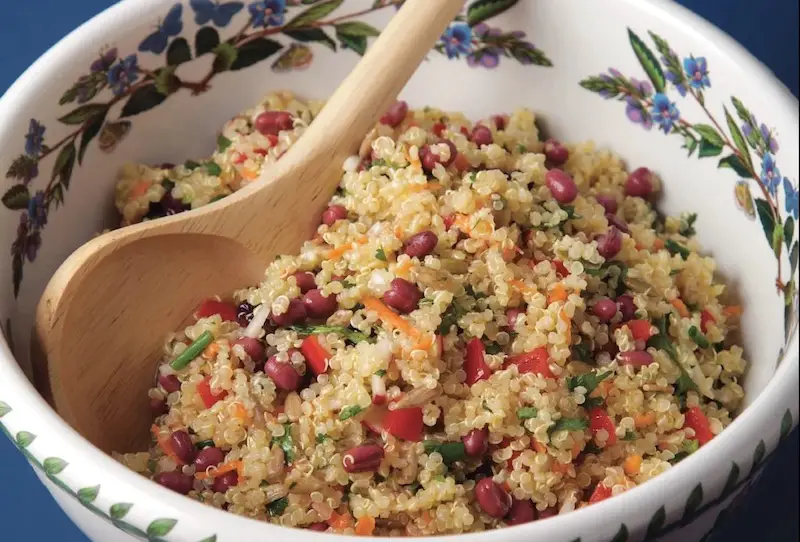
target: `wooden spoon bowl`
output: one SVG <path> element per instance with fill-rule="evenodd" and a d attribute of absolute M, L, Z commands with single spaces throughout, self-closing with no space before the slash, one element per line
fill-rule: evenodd
<path fill-rule="evenodd" d="M 165 335 L 180 326 L 203 299 L 259 283 L 268 263 L 278 254 L 296 252 L 316 229 L 322 212 L 341 179 L 343 161 L 357 150 L 361 140 L 395 98 L 462 5 L 464 0 L 408 0 L 302 136 L 277 163 L 264 168 L 261 179 L 221 201 L 193 211 L 116 230 L 99 237 L 82 246 L 65 261 L 50 280 L 37 309 L 32 357 L 36 373 L 44 377 L 43 393 L 62 417 L 94 444 L 104 450 L 126 452 L 146 447 L 151 419 L 146 391 L 152 386 Z"/>

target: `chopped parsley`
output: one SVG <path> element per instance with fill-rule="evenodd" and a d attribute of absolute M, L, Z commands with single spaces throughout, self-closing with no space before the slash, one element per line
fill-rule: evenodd
<path fill-rule="evenodd" d="M 714 351 L 718 353 L 723 351 L 724 349 L 725 351 L 725 346 L 723 342 L 718 342 L 713 344 Z"/>
<path fill-rule="evenodd" d="M 588 454 L 592 454 L 596 455 L 602 452 L 602 449 L 595 444 L 593 440 L 588 442 L 585 446 L 583 450 L 584 453 Z"/>
<path fill-rule="evenodd" d="M 214 441 L 212 440 L 203 440 L 205 441 L 200 441 L 195 444 L 196 448 L 199 450 L 210 447 L 214 447 L 215 445 Z"/>
<path fill-rule="evenodd" d="M 419 302 L 420 305 L 432 305 L 434 300 L 429 298 L 422 298 Z"/>
<path fill-rule="evenodd" d="M 343 421 L 353 417 L 360 413 L 364 410 L 361 406 L 357 405 L 352 405 L 347 407 L 346 407 L 340 411 L 339 416 L 339 420 Z"/>
<path fill-rule="evenodd" d="M 534 407 L 523 407 L 517 410 L 517 415 L 520 420 L 525 420 L 535 418 L 538 414 L 538 409 Z"/>
<path fill-rule="evenodd" d="M 371 162 L 370 167 L 386 166 L 388 165 L 385 159 L 376 159 Z"/>
<path fill-rule="evenodd" d="M 571 357 L 578 360 L 585 362 L 591 362 L 591 349 L 588 344 L 584 342 L 571 346 Z"/>
<path fill-rule="evenodd" d="M 388 259 L 385 252 L 383 248 L 381 247 L 376 251 L 375 256 L 378 259 L 385 262 L 389 260 Z"/>
<path fill-rule="evenodd" d="M 434 440 L 427 440 L 423 442 L 425 453 L 430 454 L 436 452 L 440 454 L 446 464 L 450 464 L 454 462 L 463 460 L 467 457 L 464 442 L 446 442 L 442 443 Z"/>
<path fill-rule="evenodd" d="M 653 323 L 658 328 L 658 333 L 650 338 L 647 342 L 647 346 L 666 351 L 669 356 L 675 361 L 677 362 L 678 358 L 677 350 L 669 336 L 668 330 L 669 324 L 669 314 L 668 314 L 660 318 L 655 319 Z"/>
<path fill-rule="evenodd" d="M 373 373 L 377 376 L 382 377 L 386 375 L 387 373 L 388 372 L 384 369 L 381 369 Z"/>
<path fill-rule="evenodd" d="M 675 464 L 679 462 L 698 450 L 699 448 L 699 441 L 692 439 L 684 441 L 681 452 L 680 450 L 670 462 L 670 463 Z"/>
<path fill-rule="evenodd" d="M 562 211 L 563 209 L 567 214 L 567 220 L 578 219 L 582 218 L 581 215 L 576 214 L 575 209 L 573 205 L 565 205 L 561 206 Z"/>
<path fill-rule="evenodd" d="M 681 367 L 681 374 L 676 381 L 675 386 L 676 387 L 675 394 L 683 399 L 688 392 L 689 391 L 698 389 L 696 384 L 691 378 L 687 372 Z"/>
<path fill-rule="evenodd" d="M 360 342 L 369 340 L 369 335 L 343 326 L 319 325 L 310 325 L 306 326 L 296 325 L 290 328 L 297 333 L 299 337 L 307 337 L 311 335 L 331 333 L 341 335 L 347 340 L 355 344 Z"/>
<path fill-rule="evenodd" d="M 164 178 L 161 182 L 161 184 L 167 192 L 171 191 L 175 186 L 174 182 L 168 178 Z"/>
<path fill-rule="evenodd" d="M 521 144 L 517 144 L 516 150 L 517 148 L 518 153 L 522 154 L 527 152 L 527 147 Z"/>
<path fill-rule="evenodd" d="M 285 462 L 290 465 L 294 459 L 294 445 L 291 433 L 291 423 L 287 423 L 283 425 L 285 430 L 284 435 L 277 437 L 272 437 L 272 444 L 278 444 L 284 452 L 285 458 Z"/>
<path fill-rule="evenodd" d="M 477 173 L 475 172 L 473 172 L 469 174 L 469 182 L 472 183 L 476 182 L 477 180 Z"/>
<path fill-rule="evenodd" d="M 421 484 L 417 481 L 415 481 L 407 487 L 410 492 L 415 495 L 422 488 Z"/>
<path fill-rule="evenodd" d="M 440 335 L 447 335 L 450 331 L 452 327 L 456 325 L 461 315 L 461 310 L 455 303 L 451 303 L 442 315 L 441 323 L 437 329 L 437 333 Z"/>
<path fill-rule="evenodd" d="M 562 418 L 557 420 L 554 425 L 550 427 L 549 432 L 552 433 L 563 430 L 570 431 L 581 431 L 588 428 L 588 421 L 583 418 Z"/>
<path fill-rule="evenodd" d="M 224 152 L 228 148 L 229 148 L 232 143 L 232 141 L 223 135 L 219 135 L 217 141 L 217 149 L 220 153 Z"/>
<path fill-rule="evenodd" d="M 212 176 L 218 176 L 222 174 L 222 169 L 216 162 L 210 161 L 203 164 L 204 167 L 207 173 Z"/>
<path fill-rule="evenodd" d="M 665 247 L 672 255 L 680 254 L 683 260 L 685 260 L 690 256 L 691 251 L 687 248 L 673 240 L 670 239 L 665 242 Z"/>
<path fill-rule="evenodd" d="M 601 397 L 587 397 L 584 402 L 582 406 L 586 409 L 595 408 L 603 405 L 604 399 Z"/>
<path fill-rule="evenodd" d="M 316 443 L 321 444 L 332 438 L 327 435 L 322 433 L 318 433 L 316 436 Z"/>
<path fill-rule="evenodd" d="M 621 438 L 621 440 L 626 441 L 633 441 L 637 439 L 637 437 L 635 433 L 631 431 L 626 431 L 625 435 Z"/>
<path fill-rule="evenodd" d="M 486 401 L 484 399 L 482 402 L 482 406 L 483 410 L 493 413 L 493 412 Z"/>
<path fill-rule="evenodd" d="M 695 235 L 696 231 L 694 226 L 698 216 L 696 213 L 684 213 L 681 217 L 681 223 L 679 231 L 680 234 L 686 237 L 691 237 Z"/>
<path fill-rule="evenodd" d="M 602 373 L 597 373 L 593 371 L 587 373 L 567 378 L 567 384 L 569 391 L 573 391 L 578 387 L 582 387 L 586 389 L 586 395 L 587 395 L 594 391 L 598 384 L 613 374 L 610 370 Z"/>
<path fill-rule="evenodd" d="M 485 351 L 487 354 L 494 355 L 502 352 L 504 348 L 497 343 L 493 341 L 485 343 Z"/>
<path fill-rule="evenodd" d="M 709 348 L 710 344 L 707 339 L 696 326 L 691 326 L 688 330 L 688 334 L 691 339 L 701 348 Z"/>
<path fill-rule="evenodd" d="M 489 296 L 485 293 L 479 291 L 475 291 L 472 285 L 467 285 L 465 288 L 466 293 L 470 296 L 477 300 L 480 299 L 488 297 Z"/>
<path fill-rule="evenodd" d="M 289 502 L 287 497 L 283 497 L 268 504 L 266 508 L 268 514 L 272 517 L 278 516 L 282 515 L 288 506 Z"/>
<path fill-rule="evenodd" d="M 189 160 L 188 160 L 184 163 L 184 167 L 192 171 L 202 166 L 201 165 L 201 164 L 195 161 Z"/>
<path fill-rule="evenodd" d="M 679 269 L 671 269 L 669 273 L 670 276 L 675 276 L 681 272 L 683 270 Z"/>

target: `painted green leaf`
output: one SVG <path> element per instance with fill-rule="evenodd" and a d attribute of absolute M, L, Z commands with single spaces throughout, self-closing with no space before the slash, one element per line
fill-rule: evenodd
<path fill-rule="evenodd" d="M 119 520 L 115 520 L 111 519 L 114 526 L 123 531 L 131 535 L 135 538 L 139 540 L 147 540 L 153 542 L 164 542 L 159 538 L 153 537 L 149 537 L 145 532 L 138 528 L 126 522 Z"/>
<path fill-rule="evenodd" d="M 703 499 L 703 491 L 702 484 L 697 484 L 690 494 L 686 502 L 683 516 L 681 522 L 685 525 L 693 521 L 696 516 L 697 511 L 702 503 Z"/>
<path fill-rule="evenodd" d="M 167 51 L 166 60 L 167 58 L 167 64 L 171 66 L 177 66 L 181 64 L 192 60 L 192 53 L 188 42 L 184 37 L 180 37 L 172 41 Z"/>
<path fill-rule="evenodd" d="M 77 108 L 60 118 L 59 121 L 65 124 L 72 125 L 78 125 L 83 123 L 90 118 L 107 108 L 107 104 L 87 104 Z"/>
<path fill-rule="evenodd" d="M 217 535 L 215 534 L 203 539 L 198 542 L 216 542 L 217 540 Z"/>
<path fill-rule="evenodd" d="M 516 4 L 518 0 L 476 0 L 471 2 L 467 10 L 467 22 L 470 26 L 474 26 L 480 23 L 498 15 L 508 10 Z"/>
<path fill-rule="evenodd" d="M 107 116 L 108 108 L 104 108 L 86 121 L 83 132 L 82 134 L 77 157 L 79 165 L 82 161 L 89 144 L 99 133 Z"/>
<path fill-rule="evenodd" d="M 714 127 L 709 125 L 700 123 L 693 125 L 693 129 L 704 139 L 710 143 L 720 147 L 724 146 L 724 141 L 721 135 L 717 131 Z"/>
<path fill-rule="evenodd" d="M 12 262 L 12 279 L 15 299 L 18 296 L 21 285 L 21 282 L 23 275 L 24 260 L 21 252 L 18 252 L 13 255 Z"/>
<path fill-rule="evenodd" d="M 754 198 L 754 201 L 758 215 L 762 225 L 763 230 L 768 241 L 772 246 L 773 238 L 773 234 L 775 227 L 775 222 L 771 207 L 766 200 L 759 198 Z"/>
<path fill-rule="evenodd" d="M 795 222 L 793 217 L 791 215 L 787 217 L 783 227 L 784 231 L 784 240 L 787 250 L 790 250 L 792 242 L 794 239 Z"/>
<path fill-rule="evenodd" d="M 299 29 L 288 29 L 284 31 L 284 34 L 300 42 L 315 42 L 320 43 L 335 51 L 337 50 L 337 44 L 322 28 L 301 28 Z M 338 24 L 337 26 L 337 34 L 338 32 Z"/>
<path fill-rule="evenodd" d="M 67 462 L 60 458 L 55 457 L 51 457 L 45 459 L 43 463 L 44 470 L 48 475 L 53 476 L 58 474 L 64 470 L 68 466 Z"/>
<path fill-rule="evenodd" d="M 783 226 L 780 222 L 776 222 L 774 226 L 772 238 L 772 247 L 775 254 L 779 256 L 783 242 L 784 236 L 784 231 Z"/>
<path fill-rule="evenodd" d="M 198 57 L 212 52 L 220 43 L 220 38 L 217 30 L 212 27 L 202 27 L 197 32 L 195 36 L 195 56 Z"/>
<path fill-rule="evenodd" d="M 296 28 L 319 20 L 325 17 L 337 9 L 343 2 L 343 0 L 327 0 L 314 5 L 300 13 L 286 24 L 285 28 Z"/>
<path fill-rule="evenodd" d="M 52 170 L 52 178 L 54 179 L 58 178 L 61 184 L 68 189 L 77 155 L 74 140 L 72 140 L 62 148 L 57 157 Z"/>
<path fill-rule="evenodd" d="M 622 524 L 619 530 L 616 535 L 612 538 L 610 542 L 627 542 L 629 538 L 629 533 L 626 525 Z"/>
<path fill-rule="evenodd" d="M 694 138 L 694 137 L 690 135 L 686 135 L 684 138 L 684 144 L 681 148 L 687 149 L 687 156 L 691 156 L 697 148 L 700 142 Z"/>
<path fill-rule="evenodd" d="M 653 85 L 656 92 L 660 93 L 664 92 L 666 82 L 664 74 L 658 60 L 652 52 L 642 40 L 629 27 L 628 31 L 630 43 L 642 67 Z"/>
<path fill-rule="evenodd" d="M 790 263 L 790 269 L 796 269 L 798 265 L 798 240 L 793 245 L 789 255 Z"/>
<path fill-rule="evenodd" d="M 750 123 L 752 122 L 753 118 L 752 114 L 749 111 L 739 99 L 735 97 L 730 97 L 735 110 L 740 119 L 745 122 Z"/>
<path fill-rule="evenodd" d="M 792 429 L 792 414 L 790 409 L 787 409 L 782 418 L 780 428 L 780 439 L 783 440 L 788 436 Z"/>
<path fill-rule="evenodd" d="M 721 159 L 718 164 L 718 168 L 729 168 L 734 170 L 740 177 L 745 178 L 754 179 L 753 175 L 737 155 L 729 155 Z"/>
<path fill-rule="evenodd" d="M 727 479 L 719 499 L 717 500 L 723 500 L 731 494 L 736 488 L 740 473 L 740 469 L 736 463 L 733 463 Z"/>
<path fill-rule="evenodd" d="M 543 52 L 529 43 L 519 41 L 514 41 L 508 50 L 511 56 L 524 65 L 534 65 L 538 66 L 551 67 L 552 63 Z"/>
<path fill-rule="evenodd" d="M 6 415 L 12 411 L 12 408 L 7 404 L 1 401 L 0 402 L 0 418 L 4 417 Z"/>
<path fill-rule="evenodd" d="M 83 488 L 78 490 L 77 494 L 79 501 L 85 505 L 91 503 L 95 501 L 99 493 L 100 485 L 95 486 Z"/>
<path fill-rule="evenodd" d="M 698 153 L 698 157 L 701 158 L 717 156 L 722 153 L 723 147 L 719 146 L 703 138 L 700 140 Z"/>
<path fill-rule="evenodd" d="M 264 60 L 279 51 L 283 46 L 278 42 L 265 38 L 258 38 L 239 47 L 237 57 L 230 67 L 231 70 L 241 70 Z"/>
<path fill-rule="evenodd" d="M 11 210 L 18 210 L 27 209 L 30 199 L 30 194 L 27 186 L 23 184 L 16 184 L 9 188 L 2 197 L 2 201 L 5 207 Z"/>
<path fill-rule="evenodd" d="M 148 525 L 146 533 L 150 537 L 162 537 L 167 535 L 174 527 L 178 521 L 174 519 L 162 518 L 155 520 Z"/>
<path fill-rule="evenodd" d="M 25 431 L 20 431 L 16 437 L 16 441 L 17 445 L 21 448 L 26 448 L 36 439 L 36 435 Z"/>
<path fill-rule="evenodd" d="M 752 161 L 750 156 L 750 152 L 744 137 L 738 125 L 729 112 L 726 107 L 723 107 L 727 123 L 729 129 L 735 145 L 744 163 L 752 169 Z"/>
<path fill-rule="evenodd" d="M 336 36 L 340 41 L 342 46 L 352 50 L 361 56 L 366 52 L 367 44 L 367 38 L 364 36 L 344 34 L 340 33 L 337 29 Z"/>
<path fill-rule="evenodd" d="M 151 84 L 142 87 L 133 92 L 123 107 L 120 117 L 128 117 L 137 115 L 147 111 L 163 103 L 168 97 L 157 90 L 155 84 Z"/>
<path fill-rule="evenodd" d="M 238 51 L 231 43 L 224 42 L 215 46 L 212 50 L 215 56 L 213 63 L 213 70 L 217 73 L 228 71 L 237 59 L 238 55 Z"/>
<path fill-rule="evenodd" d="M 180 80 L 175 74 L 175 66 L 169 66 L 164 68 L 157 70 L 155 74 L 154 82 L 156 90 L 165 96 L 167 96 L 175 92 L 180 89 Z"/>
<path fill-rule="evenodd" d="M 753 459 L 753 469 L 754 469 L 761 464 L 766 454 L 766 447 L 764 441 L 760 439 L 760 441 L 756 448 L 754 452 Z"/>
<path fill-rule="evenodd" d="M 351 35 L 358 35 L 368 37 L 375 37 L 379 35 L 380 31 L 371 25 L 360 21 L 348 21 L 336 25 L 336 30 Z"/>
<path fill-rule="evenodd" d="M 36 177 L 38 169 L 38 159 L 23 154 L 16 157 L 11 163 L 6 173 L 6 177 L 19 180 L 28 181 Z"/>
<path fill-rule="evenodd" d="M 131 503 L 118 503 L 111 506 L 109 511 L 112 518 L 118 520 L 124 518 L 132 507 L 134 505 Z"/>
<path fill-rule="evenodd" d="M 620 92 L 619 87 L 613 82 L 598 76 L 592 76 L 578 82 L 580 86 L 589 91 L 601 94 L 605 97 L 610 98 L 618 96 Z"/>
<path fill-rule="evenodd" d="M 655 540 L 665 524 L 666 516 L 665 507 L 661 506 L 652 516 L 648 525 L 646 533 L 646 540 Z"/>

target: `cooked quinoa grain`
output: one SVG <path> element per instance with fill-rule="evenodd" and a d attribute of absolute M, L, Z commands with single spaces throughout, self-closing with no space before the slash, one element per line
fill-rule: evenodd
<path fill-rule="evenodd" d="M 463 533 L 519 524 L 575 510 L 623 492 L 667 470 L 724 430 L 743 400 L 744 352 L 730 337 L 742 309 L 722 303 L 724 286 L 715 280 L 715 266 L 692 237 L 694 216 L 662 217 L 653 206 L 661 181 L 646 167 L 629 173 L 617 157 L 592 145 L 540 140 L 533 113 L 526 109 L 473 124 L 461 115 L 430 108 L 414 110 L 399 102 L 366 137 L 358 155 L 345 161 L 341 183 L 314 237 L 295 255 L 281 256 L 268 267 L 262 284 L 201 304 L 193 324 L 167 336 L 156 385 L 149 393 L 154 412 L 153 445 L 148 452 L 116 456 L 125 465 L 165 486 L 216 508 L 281 525 L 359 535 L 410 536 Z M 205 205 L 257 179 L 263 164 L 275 161 L 302 133 L 322 106 L 279 92 L 225 124 L 212 157 L 172 167 L 127 166 L 122 172 L 115 198 L 124 225 Z"/>

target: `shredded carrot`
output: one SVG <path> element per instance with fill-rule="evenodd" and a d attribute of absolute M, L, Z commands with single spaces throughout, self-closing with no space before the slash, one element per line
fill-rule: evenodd
<path fill-rule="evenodd" d="M 571 320 L 567 314 L 565 309 L 563 307 L 559 312 L 559 318 L 564 321 L 567 325 L 567 344 L 571 344 Z"/>
<path fill-rule="evenodd" d="M 655 413 L 651 412 L 647 412 L 645 413 L 640 413 L 634 414 L 634 424 L 637 429 L 641 429 L 650 425 L 654 423 L 656 418 Z"/>
<path fill-rule="evenodd" d="M 355 240 L 355 242 L 356 244 L 361 245 L 367 244 L 369 240 L 367 236 L 362 236 Z"/>
<path fill-rule="evenodd" d="M 526 285 L 523 281 L 517 279 L 513 279 L 508 281 L 511 285 L 518 289 L 522 293 L 534 293 L 537 291 L 535 287 Z"/>
<path fill-rule="evenodd" d="M 129 194 L 129 199 L 138 198 L 142 196 L 147 192 L 151 185 L 151 183 L 145 180 L 141 180 L 132 187 Z"/>
<path fill-rule="evenodd" d="M 411 260 L 407 260 L 402 263 L 398 265 L 395 271 L 395 274 L 402 277 L 406 277 L 411 268 L 412 264 Z"/>
<path fill-rule="evenodd" d="M 238 473 L 240 478 L 242 477 L 243 467 L 243 463 L 239 460 L 235 460 L 218 466 L 209 468 L 208 471 L 199 472 L 195 474 L 195 478 L 202 481 L 211 478 L 215 478 L 220 475 L 235 471 Z"/>
<path fill-rule="evenodd" d="M 571 463 L 566 464 L 555 461 L 551 467 L 551 471 L 555 473 L 568 474 Z"/>
<path fill-rule="evenodd" d="M 544 444 L 535 439 L 532 439 L 532 446 L 534 450 L 538 453 L 545 453 L 548 451 L 547 450 Z"/>
<path fill-rule="evenodd" d="M 403 238 L 403 231 L 402 226 L 399 225 L 394 228 L 394 234 L 397 238 L 402 240 Z"/>
<path fill-rule="evenodd" d="M 457 214 L 455 218 L 454 225 L 458 227 L 461 231 L 467 234 L 471 234 L 471 229 L 469 225 L 469 219 L 468 215 L 461 214 Z"/>
<path fill-rule="evenodd" d="M 689 317 L 690 313 L 687 307 L 681 299 L 677 298 L 670 302 L 673 307 L 676 308 L 680 316 L 684 318 Z"/>
<path fill-rule="evenodd" d="M 428 336 L 421 339 L 413 345 L 413 349 L 418 350 L 422 350 L 426 351 L 430 349 L 433 345 L 435 341 L 435 336 Z"/>
<path fill-rule="evenodd" d="M 626 474 L 631 475 L 635 475 L 639 473 L 641 467 L 642 461 L 642 457 L 638 455 L 633 455 L 626 458 L 623 463 L 623 468 Z"/>
<path fill-rule="evenodd" d="M 255 180 L 258 176 L 258 172 L 249 168 L 239 168 L 239 172 L 243 179 L 250 181 Z"/>
<path fill-rule="evenodd" d="M 557 283 L 553 285 L 548 296 L 548 304 L 556 302 L 562 302 L 566 301 L 568 297 L 568 293 L 565 287 L 561 283 Z"/>
<path fill-rule="evenodd" d="M 209 344 L 202 353 L 202 357 L 206 359 L 214 359 L 219 351 L 219 346 L 215 340 Z"/>
<path fill-rule="evenodd" d="M 440 183 L 430 182 L 423 184 L 414 184 L 410 185 L 407 189 L 411 192 L 432 191 L 430 192 L 436 191 L 442 188 L 442 186 Z"/>
<path fill-rule="evenodd" d="M 380 319 L 391 326 L 400 330 L 410 337 L 416 338 L 420 337 L 420 331 L 415 328 L 407 321 L 393 311 L 381 301 L 372 297 L 368 297 L 363 300 L 365 307 L 377 313 Z"/>
<path fill-rule="evenodd" d="M 571 450 L 572 454 L 572 458 L 574 459 L 578 457 L 582 450 L 581 442 L 576 440 Z"/>
<path fill-rule="evenodd" d="M 725 316 L 731 318 L 740 317 L 743 313 L 743 307 L 740 305 L 731 305 L 723 307 L 722 311 Z"/>
<path fill-rule="evenodd" d="M 327 259 L 332 260 L 338 259 L 352 248 L 352 245 L 348 244 L 331 250 L 327 252 L 326 257 Z"/>
<path fill-rule="evenodd" d="M 347 514 L 338 514 L 335 510 L 327 521 L 330 527 L 337 531 L 341 531 L 348 528 L 352 523 L 352 518 Z"/>
<path fill-rule="evenodd" d="M 355 531 L 356 534 L 362 536 L 368 536 L 372 535 L 375 529 L 376 523 L 375 519 L 368 516 L 366 516 L 359 519 L 356 524 Z"/>
<path fill-rule="evenodd" d="M 636 250 L 643 250 L 644 248 L 644 246 L 637 242 L 636 241 L 635 246 Z"/>
<path fill-rule="evenodd" d="M 660 238 L 656 238 L 653 243 L 653 248 L 657 250 L 663 249 L 665 245 L 665 242 L 661 239 Z"/>
<path fill-rule="evenodd" d="M 175 454 L 170 441 L 169 436 L 164 436 L 157 425 L 153 424 L 151 428 L 152 433 L 156 439 L 158 445 L 162 451 L 179 465 L 184 465 L 185 463 Z"/>
<path fill-rule="evenodd" d="M 247 410 L 243 404 L 239 402 L 233 403 L 234 412 L 233 416 L 245 423 L 250 422 L 250 416 Z"/>

